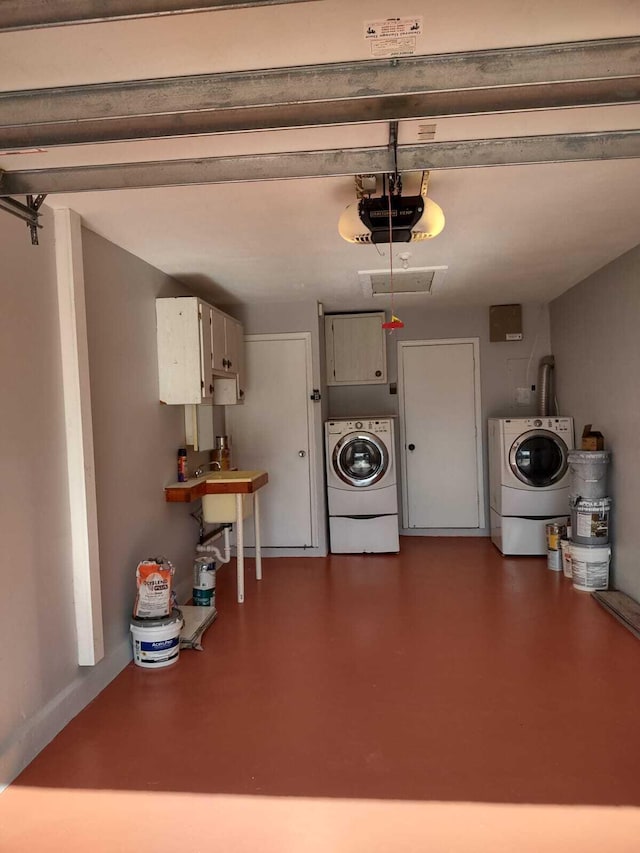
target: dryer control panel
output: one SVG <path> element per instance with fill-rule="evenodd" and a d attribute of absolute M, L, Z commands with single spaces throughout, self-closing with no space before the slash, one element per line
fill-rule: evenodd
<path fill-rule="evenodd" d="M 543 416 L 545 417 L 520 418 L 504 419 L 505 428 L 505 432 L 511 435 L 525 432 L 529 430 L 542 429 L 564 435 L 573 434 L 573 422 L 572 418 Z"/>

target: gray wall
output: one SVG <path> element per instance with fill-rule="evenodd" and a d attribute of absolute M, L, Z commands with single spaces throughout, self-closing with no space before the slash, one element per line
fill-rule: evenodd
<path fill-rule="evenodd" d="M 135 567 L 140 560 L 160 553 L 175 563 L 177 584 L 190 591 L 190 568 L 198 532 L 197 523 L 189 517 L 189 506 L 165 503 L 163 486 L 176 479 L 176 450 L 184 444 L 184 407 L 159 404 L 156 340 L 155 297 L 183 295 L 186 289 L 160 271 L 90 231 L 83 229 L 83 242 L 97 498 L 104 624 L 107 647 L 122 641 L 129 627 L 130 609 L 135 591 Z"/>
<path fill-rule="evenodd" d="M 190 563 L 198 531 L 185 506 L 165 504 L 163 486 L 175 478 L 176 449 L 184 442 L 183 408 L 159 405 L 155 332 L 155 297 L 185 292 L 173 280 L 89 231 L 83 230 L 85 277 L 102 594 L 106 655 L 97 666 L 79 668 L 77 662 L 73 600 L 71 547 L 53 218 L 45 207 L 39 247 L 31 247 L 26 225 L 6 215 L 0 221 L 0 251 L 3 261 L 0 324 L 0 374 L 3 397 L 0 450 L 4 482 L 0 499 L 2 590 L 0 597 L 0 791 L 54 735 L 130 661 L 129 619 L 135 588 L 135 566 L 141 558 L 161 552 L 175 561 L 183 587 L 190 588 Z"/>
<path fill-rule="evenodd" d="M 640 455 L 638 431 L 640 420 L 640 394 L 637 389 L 640 372 L 640 337 L 638 326 L 640 315 L 640 245 L 598 271 L 551 303 L 550 311 L 552 344 L 556 360 L 557 392 L 563 411 L 575 417 L 577 434 L 581 434 L 583 424 L 591 423 L 604 434 L 607 448 L 613 451 L 611 468 L 610 491 L 614 499 L 612 518 L 612 538 L 613 544 L 612 585 L 640 601 L 640 528 L 637 517 L 640 500 Z"/>
<path fill-rule="evenodd" d="M 25 224 L 3 213 L 0 223 L 0 254 L 2 258 L 2 310 L 0 314 L 0 382 L 4 407 L 0 423 L 0 457 L 3 476 L 0 503 L 2 590 L 0 597 L 0 679 L 3 685 L 0 706 L 0 787 L 22 766 L 24 753 L 30 751 L 31 721 L 76 676 L 74 611 L 71 593 L 71 549 L 66 462 L 66 449 L 52 215 L 45 209 L 39 247 L 32 247 Z"/>
<path fill-rule="evenodd" d="M 396 311 L 405 323 L 405 327 L 390 334 L 387 339 L 388 383 L 397 382 L 397 343 L 401 341 L 427 340 L 476 337 L 480 339 L 480 362 L 482 418 L 485 481 L 484 485 L 486 528 L 466 531 L 471 535 L 488 535 L 489 512 L 488 505 L 488 469 L 486 445 L 487 418 L 498 416 L 526 417 L 535 413 L 535 394 L 529 406 L 515 405 L 515 388 L 535 384 L 539 358 L 550 351 L 549 327 L 547 306 L 539 304 L 523 305 L 523 342 L 489 343 L 489 309 L 485 306 L 475 306 L 441 309 L 431 307 L 404 309 L 398 307 Z M 329 387 L 329 417 L 377 414 L 398 415 L 398 396 L 390 394 L 390 385 Z M 455 529 L 448 531 L 409 531 L 417 535 L 428 533 L 464 535 L 464 530 Z"/>

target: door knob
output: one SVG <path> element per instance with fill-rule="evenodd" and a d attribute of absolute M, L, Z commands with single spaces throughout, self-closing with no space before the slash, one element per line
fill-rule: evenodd
<path fill-rule="evenodd" d="M 306 453 L 304 450 L 300 450 L 298 453 L 299 457 L 303 458 L 304 456 L 305 458 Z"/>
<path fill-rule="evenodd" d="M 415 444 L 411 443 L 409 444 L 408 445 L 408 450 L 411 451 L 415 450 Z"/>

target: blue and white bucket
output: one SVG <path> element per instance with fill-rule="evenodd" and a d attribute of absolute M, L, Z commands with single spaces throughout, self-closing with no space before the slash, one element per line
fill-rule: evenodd
<path fill-rule="evenodd" d="M 132 637 L 134 662 L 141 667 L 157 669 L 173 665 L 178 661 L 180 649 L 180 632 L 184 624 L 181 612 L 177 609 L 173 609 L 172 613 L 167 617 L 151 620 L 132 618 L 130 629 Z"/>

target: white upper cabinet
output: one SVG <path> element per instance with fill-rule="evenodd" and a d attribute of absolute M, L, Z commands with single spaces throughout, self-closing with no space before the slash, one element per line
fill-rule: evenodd
<path fill-rule="evenodd" d="M 243 355 L 244 341 L 242 325 L 235 319 L 213 309 L 213 319 L 212 323 L 214 347 L 214 395 L 216 404 L 225 405 L 233 405 L 243 401 L 244 397 L 244 359 Z"/>
<path fill-rule="evenodd" d="M 382 327 L 385 318 L 384 311 L 364 314 L 325 315 L 325 330 L 327 373 L 327 385 L 383 384 L 387 382 L 386 347 L 385 331 Z"/>
<path fill-rule="evenodd" d="M 162 402 L 170 404 L 186 404 L 213 403 L 221 405 L 233 404 L 242 398 L 238 374 L 241 365 L 242 327 L 237 321 L 195 297 L 171 297 L 156 299 L 158 365 L 159 369 L 159 395 Z"/>
<path fill-rule="evenodd" d="M 225 331 L 226 321 L 226 315 L 217 309 L 212 309 L 212 316 L 213 359 L 212 366 L 214 371 L 221 374 L 226 372 L 226 335 Z"/>
<path fill-rule="evenodd" d="M 211 320 L 211 307 L 196 297 L 158 298 L 156 304 L 158 363 L 159 369 L 159 394 L 161 402 L 172 404 L 194 404 L 212 401 L 213 394 Z"/>
<path fill-rule="evenodd" d="M 215 374 L 219 375 L 232 373 L 237 374 L 239 369 L 240 351 L 242 344 L 242 328 L 239 322 L 233 318 L 214 308 L 212 313 L 213 351 L 213 369 Z"/>

